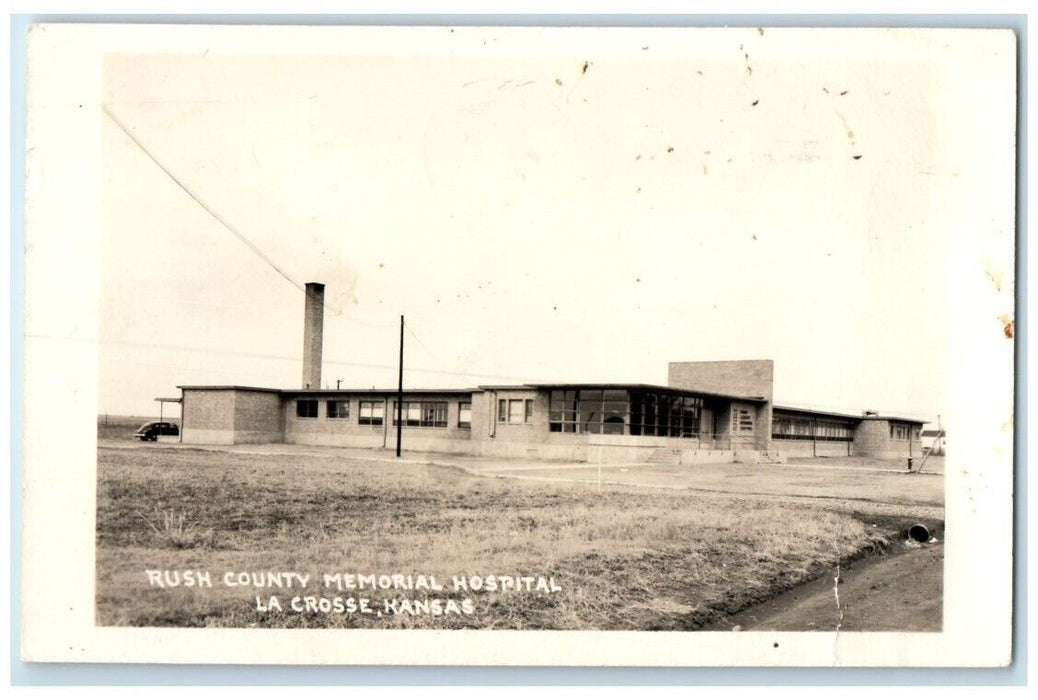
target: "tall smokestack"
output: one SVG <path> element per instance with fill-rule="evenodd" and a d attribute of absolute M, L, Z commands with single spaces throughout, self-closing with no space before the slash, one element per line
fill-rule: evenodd
<path fill-rule="evenodd" d="M 305 287 L 302 388 L 321 389 L 321 374 L 323 335 L 324 284 L 318 283 L 307 283 Z"/>

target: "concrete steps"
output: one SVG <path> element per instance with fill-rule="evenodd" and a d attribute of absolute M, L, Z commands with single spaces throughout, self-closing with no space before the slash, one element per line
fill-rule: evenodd
<path fill-rule="evenodd" d="M 682 451 L 677 449 L 657 448 L 652 451 L 646 461 L 651 464 L 657 464 L 678 465 L 681 463 Z"/>

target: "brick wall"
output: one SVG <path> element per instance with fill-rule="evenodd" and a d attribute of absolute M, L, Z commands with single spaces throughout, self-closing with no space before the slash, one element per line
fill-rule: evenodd
<path fill-rule="evenodd" d="M 384 447 L 386 438 L 386 423 L 390 420 L 388 403 L 385 396 L 371 395 L 354 395 L 343 394 L 329 397 L 319 395 L 286 397 L 283 402 L 283 419 L 285 427 L 285 442 L 297 444 L 332 445 L 366 447 Z M 359 424 L 360 408 L 360 401 L 373 401 L 383 406 L 383 423 L 379 425 Z M 349 413 L 347 418 L 329 418 L 328 413 L 328 400 L 346 400 L 349 404 Z M 313 418 L 302 418 L 297 415 L 297 403 L 301 400 L 317 400 L 318 415 Z"/>
<path fill-rule="evenodd" d="M 234 394 L 232 390 L 205 391 L 193 390 L 183 390 L 184 409 L 182 416 L 183 427 L 187 428 L 231 430 L 234 426 Z"/>
<path fill-rule="evenodd" d="M 751 397 L 763 397 L 765 402 L 753 405 L 754 417 L 754 448 L 758 450 L 768 450 L 771 444 L 772 422 L 772 406 L 774 375 L 774 362 L 770 360 L 671 362 L 668 366 L 668 386 L 686 390 Z"/>
<path fill-rule="evenodd" d="M 280 442 L 284 437 L 281 423 L 281 400 L 278 392 L 234 389 L 199 390 L 195 389 L 183 389 L 183 442 L 191 444 L 223 444 Z"/>
<path fill-rule="evenodd" d="M 549 391 L 532 389 L 489 389 L 474 396 L 474 413 L 480 417 L 478 430 L 474 414 L 473 436 L 475 443 L 472 447 L 478 454 L 514 458 L 574 460 L 580 461 L 587 458 L 588 436 L 574 433 L 554 433 L 549 431 Z M 533 400 L 533 414 L 530 421 L 515 423 L 498 421 L 499 406 L 498 401 L 503 400 Z"/>
<path fill-rule="evenodd" d="M 749 360 L 741 361 L 671 362 L 668 366 L 668 385 L 675 388 L 740 396 L 760 396 L 770 402 L 773 397 L 774 363 L 772 360 Z"/>
<path fill-rule="evenodd" d="M 394 424 L 396 395 L 344 394 L 332 395 L 293 396 L 285 399 L 282 412 L 285 428 L 285 441 L 291 443 L 355 447 L 395 449 L 397 429 Z M 447 427 L 403 426 L 403 450 L 457 452 L 471 439 L 472 429 L 459 427 L 459 403 L 469 399 L 455 394 L 433 395 L 410 395 L 405 392 L 403 401 L 442 401 L 447 403 Z M 382 425 L 359 424 L 361 401 L 373 401 L 383 406 L 384 412 Z M 297 415 L 296 404 L 299 399 L 318 400 L 318 413 L 316 418 L 302 418 Z M 328 416 L 328 401 L 347 401 L 350 413 L 344 418 Z"/>
<path fill-rule="evenodd" d="M 182 393 L 182 439 L 184 443 L 195 444 L 232 444 L 234 435 L 234 390 L 194 390 L 184 389 Z"/>
<path fill-rule="evenodd" d="M 272 443 L 284 441 L 284 434 L 281 406 L 282 400 L 278 392 L 272 391 L 266 392 L 246 390 L 234 391 L 234 443 Z"/>
<path fill-rule="evenodd" d="M 915 437 L 914 425 L 910 428 L 910 439 L 892 439 L 891 434 L 891 421 L 880 418 L 868 418 L 861 421 L 854 432 L 854 454 L 885 459 L 916 457 L 921 457 L 921 445 Z"/>

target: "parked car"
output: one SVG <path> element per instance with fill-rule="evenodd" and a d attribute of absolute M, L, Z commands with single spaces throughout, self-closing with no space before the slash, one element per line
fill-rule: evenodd
<path fill-rule="evenodd" d="M 177 425 L 169 422 L 161 421 L 153 421 L 144 424 L 134 433 L 134 437 L 138 438 L 142 441 L 157 441 L 159 436 L 179 436 L 179 429 Z"/>

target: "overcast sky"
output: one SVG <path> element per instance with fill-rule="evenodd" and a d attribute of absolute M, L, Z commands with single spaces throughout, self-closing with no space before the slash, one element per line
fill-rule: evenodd
<path fill-rule="evenodd" d="M 777 403 L 904 412 L 931 420 L 943 411 L 947 325 L 947 249 L 958 222 L 948 206 L 949 183 L 961 175 L 960 135 L 947 129 L 942 114 L 956 101 L 986 99 L 949 73 L 940 42 L 898 39 L 805 41 L 804 32 L 746 29 L 671 38 L 633 32 L 547 51 L 519 51 L 512 36 L 444 29 L 425 35 L 432 52 L 389 41 L 380 52 L 321 56 L 206 53 L 108 56 L 105 66 L 105 105 L 158 161 L 280 268 L 292 283 L 235 236 L 170 179 L 111 119 L 102 123 L 104 213 L 100 412 L 142 415 L 157 411 L 155 396 L 178 396 L 177 384 L 242 384 L 295 389 L 300 383 L 304 296 L 295 284 L 318 280 L 327 284 L 323 381 L 348 387 L 395 387 L 399 314 L 407 316 L 405 387 L 458 387 L 537 380 L 666 383 L 669 361 L 773 358 Z"/>

